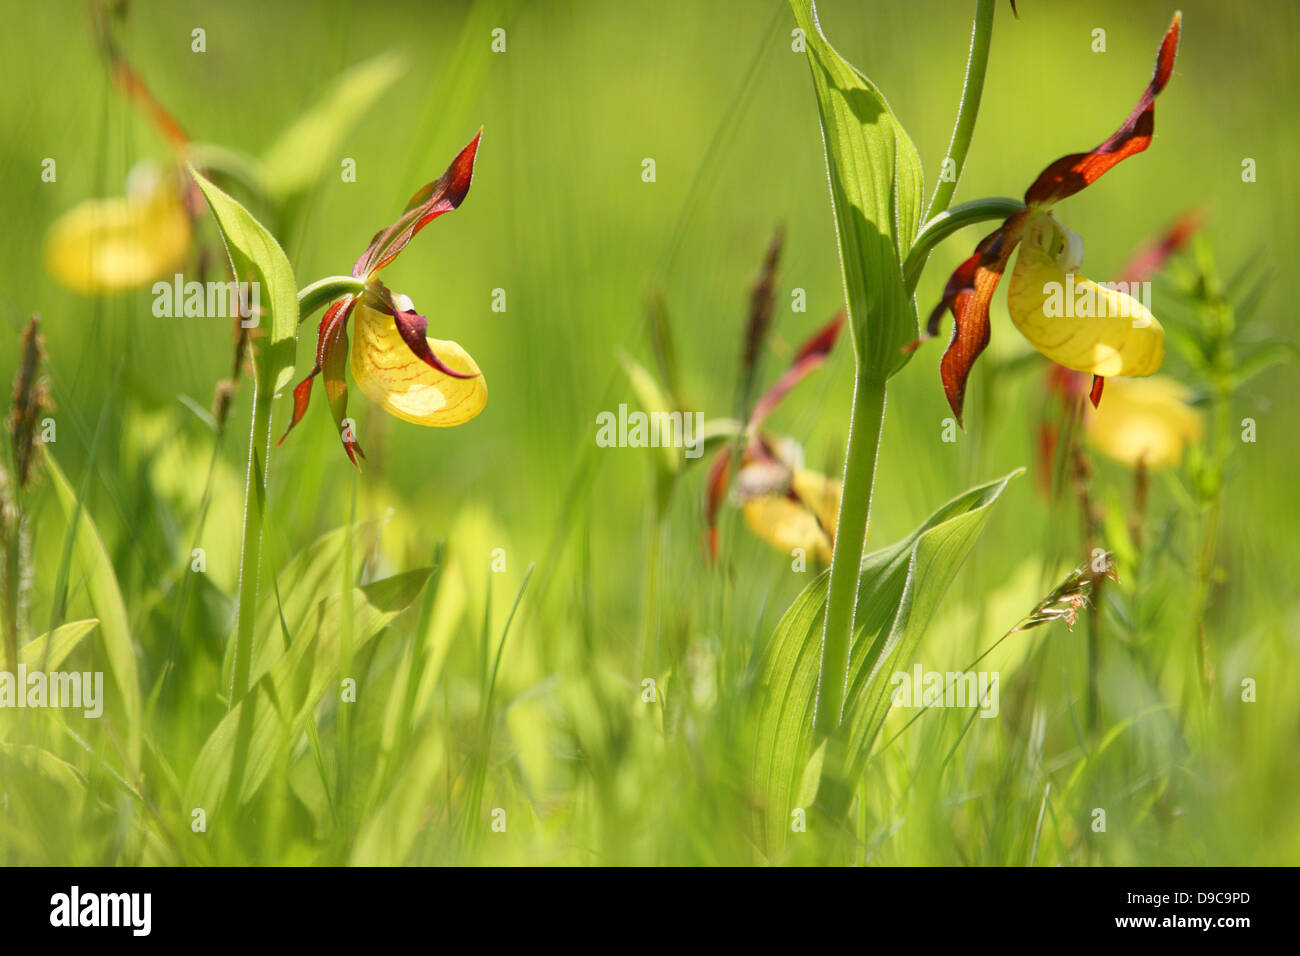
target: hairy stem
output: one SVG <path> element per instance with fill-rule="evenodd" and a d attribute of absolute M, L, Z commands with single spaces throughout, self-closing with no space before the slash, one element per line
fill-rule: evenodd
<path fill-rule="evenodd" d="M 299 323 L 305 320 L 317 310 L 336 299 L 346 294 L 358 294 L 366 288 L 364 280 L 348 276 L 329 276 L 306 286 L 298 291 L 299 313 Z"/>
<path fill-rule="evenodd" d="M 859 370 L 854 393 L 843 481 L 843 497 L 838 519 L 830 571 L 818 686 L 815 724 L 819 734 L 831 734 L 842 718 L 862 556 L 864 551 L 886 396 L 885 381 L 873 379 Z"/>

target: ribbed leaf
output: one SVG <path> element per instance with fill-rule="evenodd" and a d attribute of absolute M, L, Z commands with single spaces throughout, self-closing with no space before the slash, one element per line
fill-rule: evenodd
<path fill-rule="evenodd" d="M 847 305 L 859 359 L 873 379 L 881 380 L 906 364 L 903 347 L 916 338 L 918 330 L 915 306 L 905 289 L 902 264 L 919 228 L 923 197 L 923 176 L 918 152 L 877 87 L 835 51 L 822 32 L 812 0 L 790 0 L 798 26 L 803 31 L 820 115 L 833 210 L 836 222 Z"/>
<path fill-rule="evenodd" d="M 969 490 L 938 509 L 904 540 L 863 558 L 856 620 L 859 624 L 851 649 L 849 690 L 845 700 L 848 778 L 859 775 L 891 701 L 889 676 L 908 665 L 939 602 L 981 532 L 990 508 L 1016 473 Z M 754 787 L 760 802 L 759 834 L 769 856 L 783 847 L 799 787 L 815 747 L 813 721 L 828 573 L 821 574 L 797 597 L 777 626 L 761 658 L 761 692 L 753 766 Z"/>
<path fill-rule="evenodd" d="M 298 312 L 297 291 L 292 268 L 285 254 L 273 236 L 246 208 L 191 168 L 191 173 L 204 195 L 215 217 L 226 246 L 234 274 L 240 283 L 259 282 L 258 304 L 270 317 L 258 316 L 259 326 L 265 336 L 264 343 L 256 352 L 258 378 L 272 395 L 293 379 Z"/>

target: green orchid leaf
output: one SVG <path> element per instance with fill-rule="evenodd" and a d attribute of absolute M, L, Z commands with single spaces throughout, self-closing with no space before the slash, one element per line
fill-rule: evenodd
<path fill-rule="evenodd" d="M 790 0 L 799 29 L 803 32 L 820 117 L 848 311 L 860 367 L 874 380 L 882 380 L 900 369 L 908 359 L 902 348 L 918 336 L 916 306 L 905 284 L 902 264 L 918 231 L 923 203 L 922 166 L 916 149 L 878 88 L 834 50 L 822 32 L 812 0 Z"/>
<path fill-rule="evenodd" d="M 258 376 L 270 395 L 277 392 L 293 379 L 299 307 L 293 270 L 281 247 L 268 230 L 242 205 L 209 181 L 191 167 L 190 171 L 212 210 L 224 242 L 234 275 L 240 283 L 258 283 L 257 294 L 249 296 L 249 302 L 258 306 L 263 314 L 253 314 L 243 321 L 255 324 L 265 332 L 264 345 L 255 351 Z M 264 321 L 269 313 L 269 323 Z"/>
<path fill-rule="evenodd" d="M 859 623 L 850 652 L 848 691 L 845 701 L 845 774 L 850 780 L 859 775 L 890 705 L 890 676 L 908 665 L 939 602 L 981 533 L 990 509 L 1016 473 L 971 489 L 939 508 L 906 539 L 863 558 L 855 620 Z M 804 780 L 810 761 L 822 759 L 822 743 L 814 738 L 814 719 L 828 572 L 823 572 L 797 597 L 778 624 L 760 658 L 760 699 L 752 771 L 759 807 L 757 830 L 769 858 L 778 855 L 784 844 L 796 798 L 809 789 Z"/>

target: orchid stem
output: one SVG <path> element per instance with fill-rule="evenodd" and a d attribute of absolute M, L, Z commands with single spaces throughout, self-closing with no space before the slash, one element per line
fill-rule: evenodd
<path fill-rule="evenodd" d="M 939 243 L 962 228 L 983 221 L 1002 220 L 1024 209 L 1025 205 L 1022 201 L 1009 197 L 984 197 L 954 206 L 939 213 L 923 225 L 904 262 L 905 287 L 909 293 L 914 293 L 930 253 Z"/>
<path fill-rule="evenodd" d="M 321 307 L 346 294 L 358 294 L 364 290 L 365 286 L 364 280 L 350 276 L 328 276 L 306 286 L 298 291 L 299 315 L 299 323 L 305 320 Z"/>
<path fill-rule="evenodd" d="M 829 735 L 838 727 L 843 715 L 851 640 L 853 632 L 862 556 L 864 551 L 886 399 L 886 387 L 883 379 L 876 380 L 859 368 L 855 386 L 843 480 L 844 493 L 837 523 L 829 580 L 819 676 L 815 724 L 818 735 Z"/>
<path fill-rule="evenodd" d="M 977 0 L 976 9 L 966 75 L 953 134 L 944 166 L 952 165 L 943 171 L 951 175 L 941 174 L 925 218 L 927 222 L 948 208 L 957 187 L 969 148 L 980 105 L 988 60 L 993 25 L 995 0 Z"/>
<path fill-rule="evenodd" d="M 829 574 L 814 723 L 817 736 L 829 740 L 818 801 L 836 821 L 847 811 L 855 784 L 843 779 L 844 739 L 840 731 L 844 716 L 850 656 L 859 586 L 886 402 L 886 379 L 868 372 L 860 359 L 857 368 L 843 479 L 843 492 Z M 911 292 L 934 245 L 957 228 L 975 221 L 1011 214 L 1018 202 L 1004 199 L 983 200 L 935 222 L 948 209 L 967 156 L 982 94 L 992 30 L 994 0 L 978 0 L 964 88 L 945 167 L 946 175 L 941 175 L 905 273 Z"/>

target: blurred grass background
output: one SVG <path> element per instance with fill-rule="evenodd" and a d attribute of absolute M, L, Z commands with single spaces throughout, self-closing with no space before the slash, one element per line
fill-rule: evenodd
<path fill-rule="evenodd" d="M 651 293 L 666 297 L 689 407 L 730 415 L 749 286 L 775 224 L 787 229 L 775 333 L 763 377 L 773 379 L 795 346 L 839 307 L 842 289 L 808 63 L 791 49 L 792 16 L 781 2 L 320 3 L 234 3 L 132 2 L 124 52 L 193 137 L 259 154 L 344 67 L 388 49 L 405 55 L 409 70 L 359 124 L 282 241 L 301 284 L 349 269 L 372 235 L 483 126 L 474 186 L 462 209 L 429 227 L 384 277 L 430 317 L 430 335 L 459 340 L 482 366 L 491 393 L 486 412 L 463 428 L 429 431 L 385 417 L 351 391 L 370 463 L 359 476 L 340 450 L 321 399 L 274 458 L 267 552 L 278 566 L 324 532 L 394 510 L 369 569 L 424 566 L 444 541 L 466 606 L 446 638 L 447 663 L 386 787 L 331 825 L 298 784 L 301 748 L 253 810 L 208 834 L 205 849 L 142 850 L 134 859 L 281 862 L 741 862 L 751 860 L 738 739 L 749 654 L 808 578 L 741 528 L 722 567 L 710 567 L 701 549 L 703 468 L 678 487 L 656 551 L 650 451 L 592 449 L 596 413 L 634 399 L 617 360 L 622 350 L 650 365 L 644 313 Z M 1233 415 L 1258 420 L 1259 442 L 1236 449 L 1218 551 L 1222 576 L 1206 625 L 1221 684 L 1198 721 L 1180 731 L 1113 652 L 1104 690 L 1114 739 L 1070 786 L 1082 750 L 1070 724 L 1084 660 L 1082 634 L 1055 626 L 1013 639 L 1004 667 L 1003 716 L 962 733 L 967 714 L 928 714 L 876 763 L 863 791 L 857 859 L 899 863 L 1009 863 L 1036 862 L 1292 863 L 1299 859 L 1300 705 L 1294 439 L 1295 376 L 1282 367 L 1257 378 Z M 205 539 L 211 574 L 179 628 L 166 620 L 207 472 L 211 434 L 179 398 L 207 407 L 231 360 L 231 331 L 223 321 L 153 318 L 148 290 L 94 301 L 63 290 L 42 268 L 42 240 L 50 221 L 86 197 L 120 194 L 127 169 L 165 147 L 108 82 L 82 3 L 13 6 L 0 47 L 0 179 L 4 192 L 1 378 L 13 378 L 19 330 L 33 311 L 43 315 L 59 438 L 52 449 L 107 541 L 140 649 L 145 694 L 174 666 L 149 730 L 181 780 L 223 710 L 219 669 L 236 566 L 250 390 L 246 382 L 224 442 Z M 1159 102 L 1153 147 L 1056 211 L 1087 243 L 1085 269 L 1099 280 L 1115 273 L 1135 246 L 1192 205 L 1209 210 L 1208 237 L 1225 272 L 1261 257 L 1274 273 L 1260 321 L 1278 337 L 1293 341 L 1288 255 L 1300 245 L 1293 158 L 1300 149 L 1293 37 L 1300 15 L 1292 2 L 1252 3 L 1248 13 L 1210 1 L 1186 3 L 1177 74 Z M 1172 8 L 1157 3 L 1025 2 L 1018 22 L 999 7 L 983 107 L 957 200 L 1020 193 L 1050 160 L 1108 137 L 1139 96 Z M 1033 462 L 1044 361 L 995 377 L 995 360 L 1029 352 L 996 299 L 991 352 L 976 370 L 961 440 L 944 444 L 938 342 L 926 347 L 892 383 L 871 526 L 873 547 L 895 541 L 958 490 Z M 945 0 L 895 4 L 824 1 L 819 12 L 829 39 L 883 89 L 921 151 L 931 188 L 951 130 L 969 42 L 971 4 Z M 926 667 L 958 669 L 1023 615 L 1076 558 L 1077 517 L 1068 501 L 1052 507 L 1025 477 L 1012 484 L 921 648 Z M 538 564 L 502 660 L 483 806 L 508 808 L 510 838 L 451 839 L 472 754 L 485 603 L 495 639 L 529 562 Z M 144 811 L 68 818 L 10 816 L 10 858 L 28 862 L 131 862 L 121 848 Z M 837 472 L 845 433 L 852 365 L 846 344 L 781 407 L 773 427 L 804 442 L 809 463 Z M 1151 581 L 1135 631 L 1170 661 L 1193 652 L 1185 579 L 1173 564 Z M 377 648 L 350 732 L 362 778 L 417 621 Z M 56 504 L 36 495 L 34 634 L 49 620 L 62 543 Z M 982 232 L 972 229 L 941 247 L 919 287 L 923 314 Z M 1159 481 L 1150 512 L 1186 534 L 1194 521 Z M 1098 488 L 1122 509 L 1132 480 L 1120 468 L 1099 465 Z M 189 840 L 188 807 L 159 795 L 165 825 Z M 1111 806 L 1109 833 L 1088 839 L 1089 811 Z M 299 335 L 299 377 L 311 365 L 314 321 Z M 67 617 L 90 616 L 74 574 Z M 662 706 L 641 703 L 642 678 L 660 681 Z M 29 845 L 15 833 L 61 829 L 67 837 Z M 492 549 L 506 548 L 508 570 L 487 583 Z M 1259 681 L 1259 703 L 1239 703 L 1241 677 Z M 1048 781 L 1055 796 L 1040 839 L 1034 839 Z M 341 156 L 357 160 L 357 183 L 339 181 Z M 40 182 L 42 158 L 57 159 L 58 183 Z M 807 290 L 807 314 L 789 311 L 792 289 Z M 507 52 L 489 51 L 492 28 L 506 29 Z M 207 53 L 190 52 L 193 28 L 207 30 Z M 251 836 L 287 819 L 282 834 L 260 844 Z M 1242 182 L 1242 158 L 1257 160 L 1258 182 Z M 641 181 L 642 159 L 656 160 L 656 182 Z M 506 290 L 507 311 L 490 310 L 495 288 Z M 1106 53 L 1090 50 L 1097 27 L 1106 29 Z M 645 584 L 658 554 L 658 590 Z"/>

